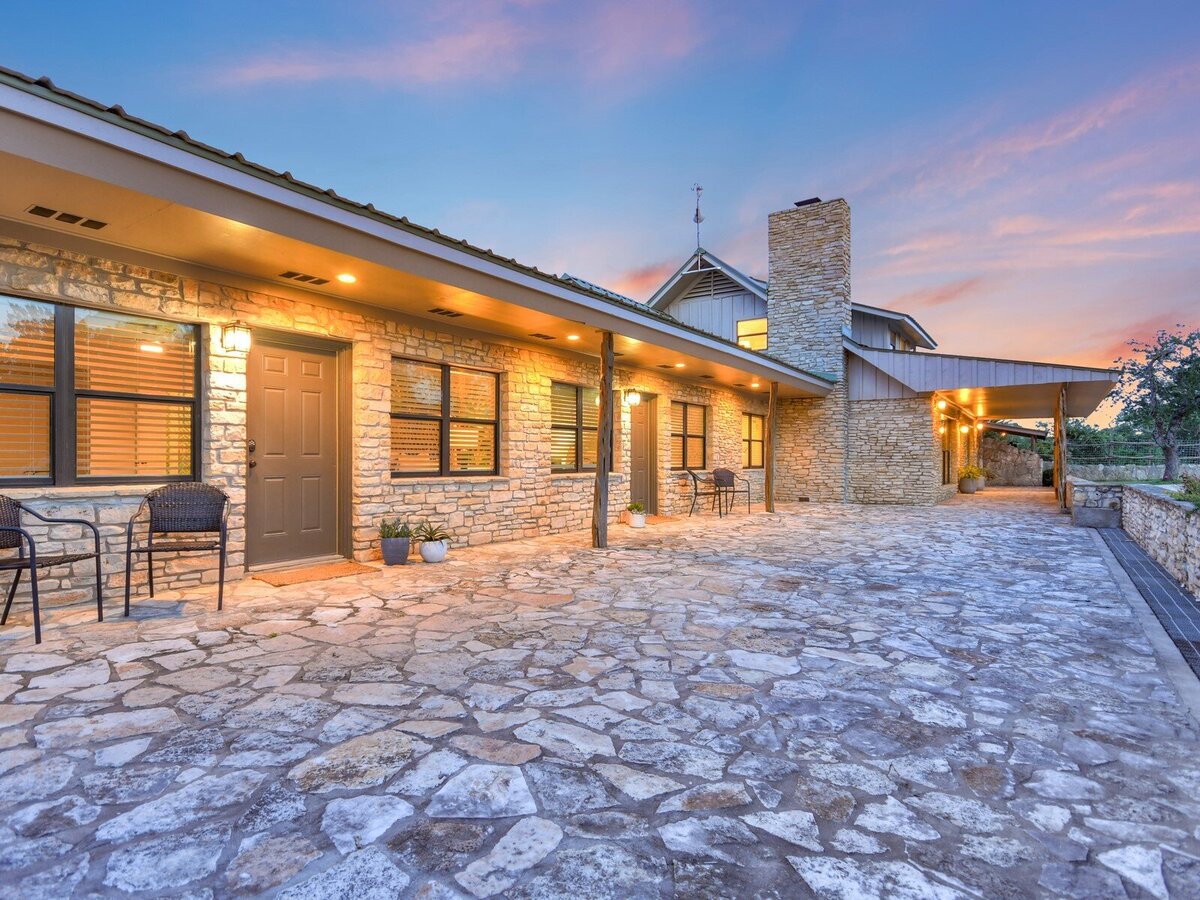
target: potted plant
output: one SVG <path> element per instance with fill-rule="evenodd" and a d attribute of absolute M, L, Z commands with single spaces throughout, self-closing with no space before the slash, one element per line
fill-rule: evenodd
<path fill-rule="evenodd" d="M 449 549 L 451 534 L 441 525 L 436 526 L 427 521 L 413 530 L 413 538 L 419 542 L 419 551 L 424 563 L 435 563 L 443 561 Z"/>
<path fill-rule="evenodd" d="M 995 476 L 991 470 L 985 467 L 980 467 L 980 474 L 976 481 L 977 490 L 983 490 L 986 486 L 987 479 L 994 478 Z"/>
<path fill-rule="evenodd" d="M 398 519 L 390 521 L 385 518 L 380 525 L 380 534 L 382 555 L 385 565 L 389 566 L 406 564 L 409 556 L 412 536 L 412 531 L 406 523 L 401 523 Z"/>
<path fill-rule="evenodd" d="M 641 528 L 645 527 L 646 521 L 645 507 L 643 503 L 635 501 L 627 505 L 627 508 L 629 525 L 634 528 Z"/>
<path fill-rule="evenodd" d="M 983 478 L 983 471 L 980 467 L 973 465 L 964 465 L 958 471 L 958 484 L 960 492 L 967 494 L 974 494 L 978 488 L 978 480 Z"/>

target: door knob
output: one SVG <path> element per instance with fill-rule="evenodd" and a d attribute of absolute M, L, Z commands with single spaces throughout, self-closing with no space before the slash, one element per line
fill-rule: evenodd
<path fill-rule="evenodd" d="M 248 463 L 248 467 L 252 469 L 253 468 L 257 466 L 257 461 L 253 459 L 251 459 Z"/>

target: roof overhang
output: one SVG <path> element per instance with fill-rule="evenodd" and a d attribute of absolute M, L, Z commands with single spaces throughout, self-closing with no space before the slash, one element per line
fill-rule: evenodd
<path fill-rule="evenodd" d="M 680 267 L 655 293 L 647 302 L 648 306 L 656 310 L 663 310 L 678 297 L 687 291 L 697 279 L 712 271 L 721 272 L 747 291 L 765 301 L 767 300 L 767 289 L 761 282 L 746 275 L 705 250 L 697 249 Z"/>
<path fill-rule="evenodd" d="M 986 431 L 1007 435 L 1029 437 L 1043 440 L 1048 438 L 1048 434 L 1045 430 L 988 422 L 984 422 L 982 428 Z"/>
<path fill-rule="evenodd" d="M 1087 417 L 1107 397 L 1118 380 L 1118 372 L 1109 369 L 1059 365 L 1047 363 L 876 349 L 845 340 L 846 349 L 917 393 L 925 394 L 940 393 L 975 416 L 986 418 L 1024 419 L 1053 416 L 1060 388 L 1067 387 L 1066 414 L 1072 417 Z"/>
<path fill-rule="evenodd" d="M 930 350 L 936 349 L 937 343 L 913 317 L 907 314 L 858 303 L 851 303 L 852 311 L 856 311 L 886 319 L 895 323 L 902 329 L 907 337 L 917 346 Z"/>
<path fill-rule="evenodd" d="M 665 377 L 752 393 L 751 382 L 778 382 L 781 396 L 820 397 L 831 390 L 831 381 L 693 329 L 637 304 L 584 290 L 560 278 L 350 202 L 246 163 L 238 155 L 230 156 L 80 100 L 0 73 L 0 221 L 0 229 L 13 234 L 39 233 L 62 246 L 86 246 L 99 255 L 146 254 L 180 270 L 190 266 L 248 281 L 282 296 L 322 296 L 343 303 L 365 305 L 431 323 L 439 332 L 461 329 L 568 353 L 598 354 L 601 332 L 612 331 L 622 367 L 664 370 Z M 85 234 L 76 227 L 28 215 L 32 203 L 109 222 L 102 231 Z M 329 278 L 328 287 L 306 288 L 279 277 L 287 269 Z M 341 285 L 334 276 L 345 271 L 357 276 L 355 285 Z M 452 319 L 433 312 L 434 308 L 458 313 Z"/>

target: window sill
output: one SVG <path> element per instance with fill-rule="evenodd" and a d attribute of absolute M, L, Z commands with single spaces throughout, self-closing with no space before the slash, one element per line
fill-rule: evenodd
<path fill-rule="evenodd" d="M 105 485 L 97 484 L 66 486 L 57 486 L 51 485 L 4 488 L 0 485 L 0 493 L 21 501 L 43 501 L 74 500 L 117 497 L 143 497 L 151 491 L 167 483 L 150 483 Z"/>
<path fill-rule="evenodd" d="M 393 475 L 391 477 L 391 485 L 396 486 L 410 484 L 414 485 L 431 484 L 463 483 L 470 484 L 505 484 L 511 481 L 510 477 L 503 475 Z"/>

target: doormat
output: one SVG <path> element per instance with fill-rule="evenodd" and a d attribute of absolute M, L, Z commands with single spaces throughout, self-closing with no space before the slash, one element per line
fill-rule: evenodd
<path fill-rule="evenodd" d="M 377 573 L 377 569 L 352 561 L 347 561 L 311 566 L 295 569 L 257 573 L 252 577 L 276 587 L 288 586 L 313 581 L 322 581 L 355 575 Z"/>

